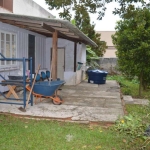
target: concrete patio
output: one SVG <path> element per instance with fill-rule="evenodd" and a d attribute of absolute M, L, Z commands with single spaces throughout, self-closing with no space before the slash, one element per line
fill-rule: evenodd
<path fill-rule="evenodd" d="M 120 96 L 120 88 L 117 82 L 115 81 L 109 81 L 109 80 L 104 84 L 99 85 L 95 84 L 87 83 L 87 81 L 85 81 L 75 86 L 66 86 L 68 85 L 63 86 L 61 91 L 60 92 L 61 97 L 63 98 L 64 102 L 62 105 L 54 105 L 50 99 L 48 99 L 33 106 L 28 106 L 26 110 L 28 111 L 24 112 L 23 112 L 18 109 L 20 107 L 19 105 L 3 104 L 0 103 L 0 112 L 3 113 L 9 113 L 17 115 L 32 117 L 40 117 L 59 120 L 66 120 L 72 122 L 87 122 L 85 123 L 94 122 L 115 122 L 119 116 L 121 116 L 120 117 L 124 115 L 123 106 Z"/>

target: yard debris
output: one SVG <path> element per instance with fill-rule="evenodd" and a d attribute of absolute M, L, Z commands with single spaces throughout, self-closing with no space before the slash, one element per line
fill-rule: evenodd
<path fill-rule="evenodd" d="M 69 142 L 73 139 L 73 135 L 69 134 L 65 136 L 67 137 L 65 139 Z"/>

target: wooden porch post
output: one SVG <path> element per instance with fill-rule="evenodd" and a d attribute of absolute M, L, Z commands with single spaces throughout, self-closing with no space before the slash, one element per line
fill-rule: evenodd
<path fill-rule="evenodd" d="M 52 78 L 53 80 L 57 79 L 57 48 L 58 34 L 56 30 L 54 31 L 56 32 L 53 32 L 52 48 Z"/>
<path fill-rule="evenodd" d="M 77 59 L 77 55 L 76 57 L 77 53 L 77 44 L 78 43 L 74 42 L 74 72 L 76 72 L 76 66 L 77 68 L 76 64 L 77 66 L 77 61 L 76 63 Z"/>

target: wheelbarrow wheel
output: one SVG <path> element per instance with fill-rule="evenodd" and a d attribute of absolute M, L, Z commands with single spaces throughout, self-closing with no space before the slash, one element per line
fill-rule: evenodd
<path fill-rule="evenodd" d="M 56 100 L 52 100 L 52 103 L 55 105 L 61 105 L 62 103 L 62 99 L 58 94 L 57 96 L 53 96 L 53 98 Z M 59 101 L 61 102 L 58 102 Z"/>

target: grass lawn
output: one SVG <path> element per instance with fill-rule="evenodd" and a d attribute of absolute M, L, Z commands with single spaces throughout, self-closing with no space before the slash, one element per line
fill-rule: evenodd
<path fill-rule="evenodd" d="M 119 150 L 123 148 L 124 144 L 122 140 L 124 139 L 124 135 L 120 135 L 116 133 L 113 131 L 103 128 L 100 126 L 95 127 L 87 125 L 83 125 L 68 123 L 59 122 L 51 121 L 46 121 L 40 120 L 42 121 L 33 120 L 21 119 L 10 116 L 8 116 L 0 115 L 0 150 L 34 150 L 32 149 L 39 150 L 79 150 L 83 149 L 90 150 L 96 150 L 100 149 L 107 150 Z"/>
<path fill-rule="evenodd" d="M 150 125 L 150 116 L 149 118 L 150 111 L 149 106 L 130 105 L 126 105 L 126 109 L 129 115 L 117 121 L 114 125 L 110 127 L 106 126 L 94 125 L 87 125 L 71 123 L 60 122 L 47 120 L 36 120 L 19 118 L 8 115 L 0 115 L 0 150 L 150 150 L 150 138 L 146 138 L 144 135 L 144 132 L 147 126 Z M 129 94 L 133 96 L 138 96 L 138 83 L 135 81 L 128 81 L 121 77 L 114 77 L 119 79 L 116 81 L 120 80 L 121 88 L 124 94 Z M 142 96 L 150 99 L 150 92 L 146 91 Z"/>

